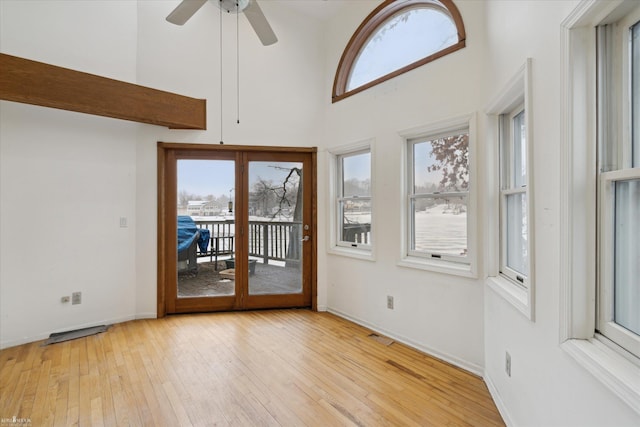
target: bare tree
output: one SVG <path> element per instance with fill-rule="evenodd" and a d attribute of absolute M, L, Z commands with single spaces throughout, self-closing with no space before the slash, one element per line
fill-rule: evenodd
<path fill-rule="evenodd" d="M 287 264 L 290 266 L 299 262 L 301 251 L 301 234 L 299 230 L 302 220 L 303 212 L 302 207 L 303 203 L 302 198 L 303 197 L 301 181 L 302 175 L 302 169 L 297 167 L 288 168 L 284 168 L 277 166 L 271 166 L 274 168 L 288 172 L 281 183 L 275 184 L 271 181 L 269 181 L 259 178 L 253 186 L 250 195 L 251 201 L 260 205 L 263 213 L 274 219 L 282 216 L 291 217 L 290 210 L 293 209 L 293 225 L 290 229 L 289 236 L 289 240 L 286 253 Z"/>
<path fill-rule="evenodd" d="M 439 191 L 462 191 L 467 190 L 469 185 L 468 148 L 469 137 L 468 133 L 441 138 L 430 141 L 431 145 L 431 151 L 430 155 L 435 158 L 435 163 L 427 167 L 428 172 L 442 171 L 442 177 L 439 183 Z"/>

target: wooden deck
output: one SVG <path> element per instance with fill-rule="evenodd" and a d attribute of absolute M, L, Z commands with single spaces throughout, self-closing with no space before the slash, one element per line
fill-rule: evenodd
<path fill-rule="evenodd" d="M 217 271 L 215 267 L 215 262 L 204 262 L 198 263 L 198 274 L 179 274 L 178 279 L 178 297 L 209 297 L 233 295 L 235 284 L 233 280 L 226 279 L 219 274 L 225 268 L 224 261 L 219 261 Z M 255 273 L 249 276 L 249 290 L 252 295 L 284 294 L 301 292 L 301 273 L 299 269 L 286 268 L 282 266 L 257 262 L 255 266 Z"/>
<path fill-rule="evenodd" d="M 29 420 L 23 425 L 192 426 L 232 425 L 249 426 L 331 426 L 340 425 L 363 426 L 397 425 L 408 426 L 493 426 L 504 425 L 482 379 L 397 343 L 387 346 L 368 337 L 371 331 L 327 313 L 316 313 L 306 310 L 269 311 L 170 316 L 160 320 L 138 320 L 115 325 L 105 333 L 45 347 L 33 343 L 0 351 L 0 418 Z"/>

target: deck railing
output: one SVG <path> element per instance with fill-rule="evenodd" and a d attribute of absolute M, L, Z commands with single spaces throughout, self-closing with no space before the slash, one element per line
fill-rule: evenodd
<path fill-rule="evenodd" d="M 371 244 L 371 225 L 367 223 L 362 224 L 345 224 L 342 231 L 343 235 L 343 240 L 347 242 L 352 242 L 362 244 Z"/>
<path fill-rule="evenodd" d="M 270 260 L 283 261 L 294 261 L 300 259 L 302 239 L 301 222 L 259 221 L 249 221 L 248 239 L 249 249 L 249 256 L 261 258 L 265 264 Z M 212 239 L 207 253 L 198 253 L 199 257 L 218 255 L 233 255 L 235 251 L 235 220 L 207 220 L 195 219 L 198 228 L 204 228 L 209 230 Z M 345 240 L 363 244 L 370 244 L 370 224 L 345 225 L 343 232 Z"/>
<path fill-rule="evenodd" d="M 261 258 L 265 264 L 270 260 L 284 261 L 300 259 L 301 235 L 300 230 L 301 222 L 257 221 L 249 221 L 248 239 L 249 247 L 249 256 Z M 231 220 L 207 220 L 195 219 L 198 228 L 209 229 L 212 240 L 207 253 L 198 253 L 200 257 L 215 255 L 217 243 L 217 255 L 233 255 L 235 246 L 235 222 Z"/>

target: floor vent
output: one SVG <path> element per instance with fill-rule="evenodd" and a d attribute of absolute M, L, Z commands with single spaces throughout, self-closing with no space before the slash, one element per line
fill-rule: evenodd
<path fill-rule="evenodd" d="M 52 333 L 46 341 L 44 341 L 43 346 L 81 338 L 93 335 L 104 332 L 106 332 L 109 326 L 102 325 L 98 326 L 80 329 L 57 333 Z"/>
<path fill-rule="evenodd" d="M 378 342 L 386 346 L 388 346 L 394 343 L 394 340 L 391 339 L 383 336 L 381 336 L 375 333 L 371 333 L 370 335 L 369 333 L 369 337 Z"/>

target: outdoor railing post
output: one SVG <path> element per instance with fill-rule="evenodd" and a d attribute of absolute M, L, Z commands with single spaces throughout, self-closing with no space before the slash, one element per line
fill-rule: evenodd
<path fill-rule="evenodd" d="M 269 228 L 268 224 L 263 224 L 263 262 L 265 265 L 268 264 L 269 254 L 269 238 L 268 234 Z"/>

